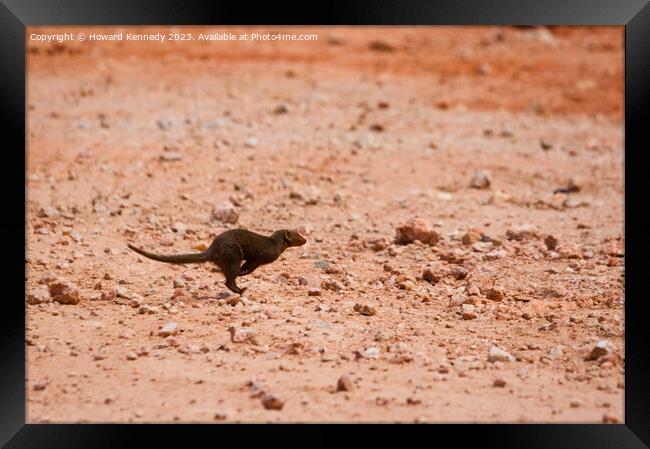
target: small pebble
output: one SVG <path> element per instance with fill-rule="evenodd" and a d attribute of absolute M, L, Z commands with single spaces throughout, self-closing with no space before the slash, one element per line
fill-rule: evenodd
<path fill-rule="evenodd" d="M 74 283 L 64 280 L 57 280 L 50 283 L 48 286 L 49 293 L 53 300 L 62 304 L 77 304 L 80 300 L 80 295 L 78 287 Z"/>
<path fill-rule="evenodd" d="M 505 293 L 503 289 L 497 287 L 493 287 L 493 288 L 488 289 L 485 294 L 486 298 L 493 301 L 502 301 L 505 296 Z"/>
<path fill-rule="evenodd" d="M 478 189 L 486 189 L 490 187 L 491 183 L 491 176 L 489 172 L 485 171 L 477 171 L 473 176 L 470 183 L 470 187 Z"/>
<path fill-rule="evenodd" d="M 475 309 L 475 306 L 474 306 L 470 304 L 463 304 L 462 307 L 462 315 L 464 320 L 468 320 L 475 319 L 477 316 Z"/>
<path fill-rule="evenodd" d="M 376 314 L 376 310 L 374 307 L 366 305 L 361 305 L 357 303 L 357 304 L 354 305 L 353 310 L 357 312 L 362 315 L 368 316 L 372 316 Z"/>
<path fill-rule="evenodd" d="M 515 357 L 510 354 L 506 351 L 496 346 L 492 346 L 489 352 L 488 357 L 488 362 L 494 363 L 498 361 L 503 362 L 510 361 L 514 361 Z"/>
<path fill-rule="evenodd" d="M 353 387 L 353 383 L 352 382 L 347 375 L 343 375 L 338 379 L 337 383 L 337 387 L 336 391 L 352 391 Z"/>
<path fill-rule="evenodd" d="M 211 218 L 213 221 L 217 221 L 221 222 L 225 224 L 234 224 L 238 222 L 239 216 L 236 209 L 232 204 L 228 203 L 222 203 L 214 206 L 211 212 Z"/>
<path fill-rule="evenodd" d="M 265 409 L 270 410 L 281 410 L 284 406 L 284 402 L 278 398 L 270 394 L 266 394 L 262 396 L 261 401 Z"/>
<path fill-rule="evenodd" d="M 179 332 L 178 327 L 176 323 L 171 322 L 166 324 L 159 330 L 158 335 L 162 337 L 166 337 L 175 335 Z"/>
<path fill-rule="evenodd" d="M 165 153 L 161 154 L 160 159 L 163 161 L 178 161 L 182 160 L 182 157 L 180 153 L 176 152 L 163 152 Z"/>
<path fill-rule="evenodd" d="M 615 348 L 613 344 L 607 340 L 599 340 L 593 348 L 589 355 L 584 359 L 588 361 L 596 360 L 605 355 L 610 354 L 615 352 Z"/>

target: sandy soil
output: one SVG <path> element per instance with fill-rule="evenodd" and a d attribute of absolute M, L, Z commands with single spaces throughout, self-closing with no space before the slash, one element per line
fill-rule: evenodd
<path fill-rule="evenodd" d="M 297 33 L 317 33 L 316 42 L 71 42 L 51 44 L 28 41 L 28 198 L 26 276 L 28 422 L 618 422 L 624 421 L 623 210 L 623 28 L 568 28 L 540 29 L 439 27 L 435 28 L 282 29 Z M 222 275 L 207 265 L 174 266 L 145 259 L 126 248 L 127 241 L 160 253 L 195 252 L 223 230 L 239 226 L 265 234 L 284 227 L 299 229 L 309 242 L 237 282 L 248 288 L 241 303 L 226 293 Z M 438 243 L 395 243 L 396 230 L 415 218 L 427 236 L 438 235 Z M 487 171 L 491 185 L 476 189 L 469 185 L 478 171 Z M 177 28 L 177 32 L 252 31 L 248 29 Z M 159 328 L 175 322 L 177 335 L 162 337 Z M 509 354 L 490 359 L 494 345 Z M 605 347 L 588 359 L 598 341 Z M 56 29 L 76 33 L 87 29 Z"/>

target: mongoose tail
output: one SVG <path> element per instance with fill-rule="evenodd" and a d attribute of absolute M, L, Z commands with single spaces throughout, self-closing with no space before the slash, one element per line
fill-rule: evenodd
<path fill-rule="evenodd" d="M 160 255 L 148 252 L 132 245 L 128 243 L 129 248 L 147 258 L 157 261 L 175 264 L 198 263 L 206 262 L 209 260 L 206 252 L 189 254 L 169 255 Z"/>

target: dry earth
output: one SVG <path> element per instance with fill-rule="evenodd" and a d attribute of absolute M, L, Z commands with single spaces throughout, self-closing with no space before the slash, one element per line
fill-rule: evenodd
<path fill-rule="evenodd" d="M 432 28 L 303 28 L 283 31 L 317 33 L 316 42 L 68 42 L 61 44 L 28 43 L 28 204 L 26 258 L 27 420 L 36 422 L 623 422 L 624 367 L 623 126 L 623 28 Z M 238 282 L 247 289 L 243 303 L 226 293 L 222 275 L 206 265 L 173 266 L 144 259 L 126 248 L 127 241 L 160 253 L 191 252 L 232 226 L 267 233 L 284 226 L 299 229 L 309 242 Z M 431 242 L 396 243 L 396 231 L 406 224 Z M 159 336 L 160 327 L 176 323 L 169 337 Z M 179 32 L 227 31 L 223 29 L 178 28 Z M 494 345 L 507 353 L 488 360 Z"/>

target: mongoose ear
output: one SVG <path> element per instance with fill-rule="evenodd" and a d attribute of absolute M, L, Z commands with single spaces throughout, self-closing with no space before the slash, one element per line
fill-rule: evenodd
<path fill-rule="evenodd" d="M 285 230 L 284 233 L 284 238 L 287 242 L 291 242 L 291 237 L 290 232 L 289 230 Z"/>

